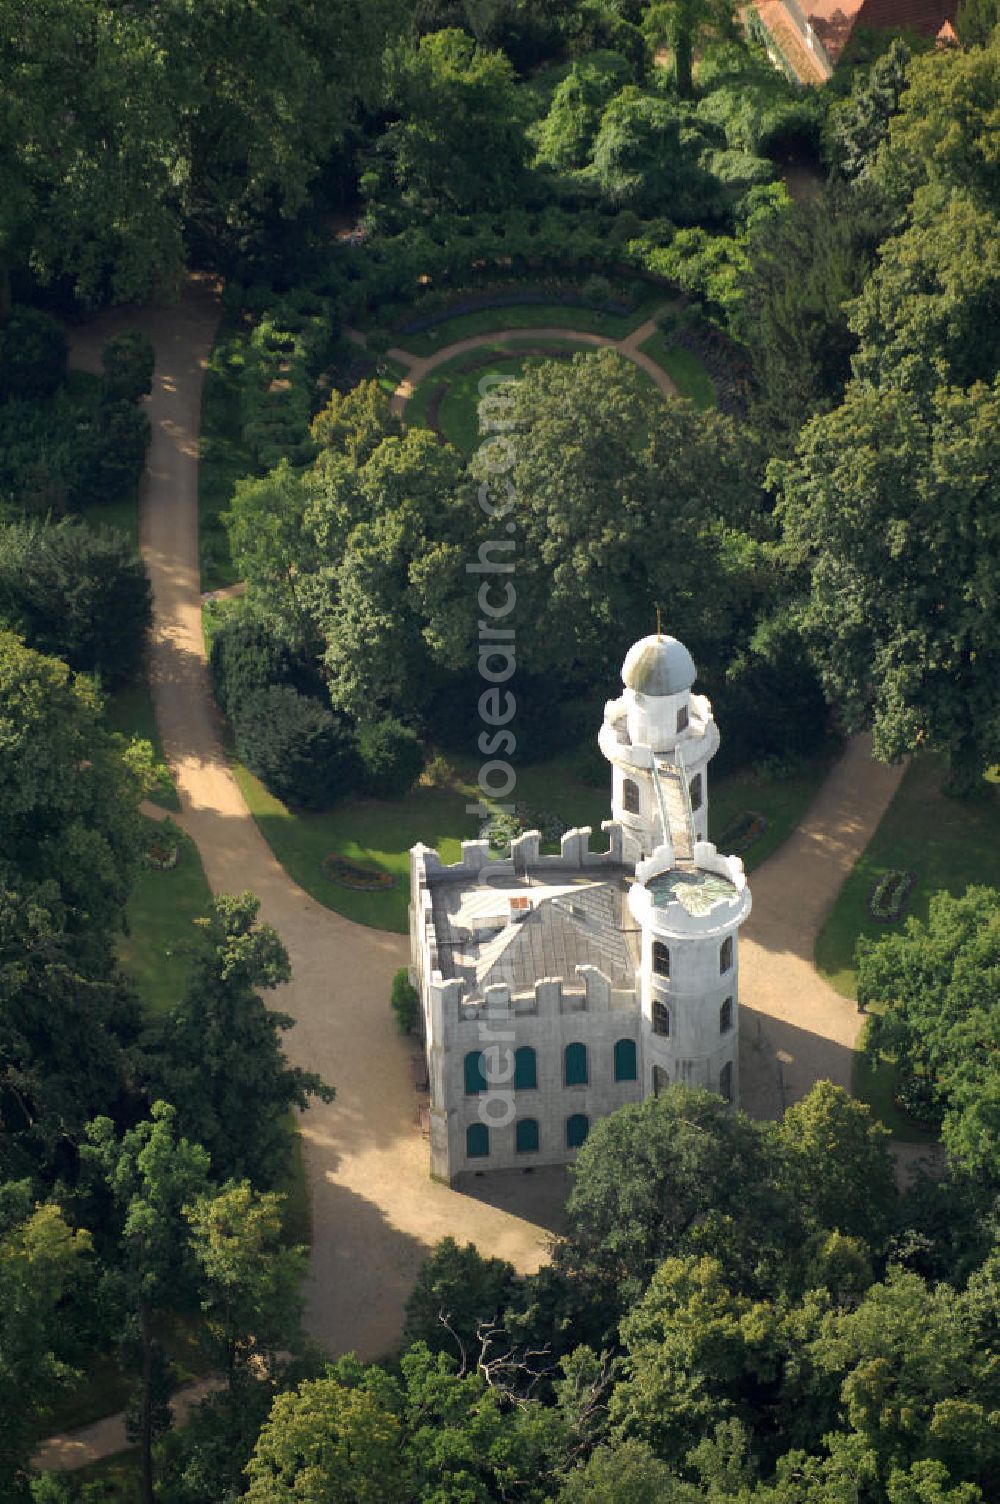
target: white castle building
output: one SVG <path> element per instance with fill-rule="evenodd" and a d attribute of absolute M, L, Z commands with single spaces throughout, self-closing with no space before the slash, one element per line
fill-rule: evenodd
<path fill-rule="evenodd" d="M 589 827 L 567 831 L 558 854 L 542 855 L 539 833 L 528 831 L 512 842 L 510 857 L 493 860 L 486 840 L 464 842 L 462 862 L 446 867 L 434 851 L 420 844 L 411 850 L 411 972 L 420 994 L 430 1093 L 431 1173 L 447 1182 L 464 1172 L 571 1161 L 594 1120 L 675 1082 L 716 1090 L 730 1103 L 738 1100 L 738 934 L 752 903 L 740 858 L 722 855 L 707 839 L 707 767 L 720 743 L 708 698 L 691 693 L 697 669 L 678 640 L 658 634 L 637 641 L 624 660 L 624 694 L 606 704 L 598 744 L 612 766 L 612 819 L 602 823 L 608 849 L 591 852 Z"/>

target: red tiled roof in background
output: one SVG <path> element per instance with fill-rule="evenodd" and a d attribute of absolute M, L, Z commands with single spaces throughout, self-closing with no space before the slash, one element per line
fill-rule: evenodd
<path fill-rule="evenodd" d="M 855 27 L 860 26 L 881 30 L 911 30 L 925 37 L 939 37 L 943 42 L 957 40 L 951 25 L 956 13 L 958 0 L 804 0 L 804 8 L 831 61 L 837 63 Z"/>

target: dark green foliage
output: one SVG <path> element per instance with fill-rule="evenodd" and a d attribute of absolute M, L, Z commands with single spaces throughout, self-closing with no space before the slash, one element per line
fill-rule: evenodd
<path fill-rule="evenodd" d="M 0 873 L 12 888 L 39 888 L 45 895 L 45 906 L 56 911 L 68 932 L 95 943 L 117 927 L 141 848 L 138 804 L 143 786 L 140 776 L 126 764 L 116 740 L 103 727 L 97 694 L 89 682 L 72 678 L 65 663 L 28 650 L 14 634 L 0 632 L 0 783 Z"/>
<path fill-rule="evenodd" d="M 583 168 L 588 161 L 604 108 L 623 86 L 632 81 L 632 71 L 626 59 L 615 53 L 596 52 L 573 63 L 568 74 L 556 87 L 547 115 L 537 130 L 537 162 L 558 170 Z"/>
<path fill-rule="evenodd" d="M 243 760 L 276 796 L 304 808 L 324 809 L 355 786 L 359 772 L 356 738 L 348 723 L 314 699 L 307 698 L 289 685 L 274 685 L 249 697 L 240 708 L 235 727 L 238 749 Z"/>
<path fill-rule="evenodd" d="M 293 464 L 307 463 L 317 452 L 308 430 L 319 403 L 317 382 L 339 331 L 328 299 L 306 293 L 289 293 L 278 299 L 269 296 L 248 344 L 241 381 L 242 431 L 260 469 L 270 469 L 286 458 Z"/>
<path fill-rule="evenodd" d="M 137 484 L 144 467 L 150 427 L 145 413 L 132 403 L 104 403 L 72 397 L 61 389 L 52 400 L 44 403 L 13 399 L 0 406 L 0 492 L 14 509 L 45 518 L 60 516 L 68 510 L 84 510 L 91 503 L 117 500 Z"/>
<path fill-rule="evenodd" d="M 130 401 L 114 400 L 101 405 L 89 434 L 90 484 L 82 498 L 83 507 L 90 499 L 114 500 L 127 496 L 138 484 L 144 470 L 146 452 L 151 436 L 150 423 L 145 411 Z"/>
<path fill-rule="evenodd" d="M 209 661 L 216 698 L 221 709 L 234 722 L 240 719 L 242 707 L 255 695 L 273 686 L 288 685 L 305 695 L 317 698 L 323 694 L 323 686 L 316 672 L 280 633 L 278 624 L 246 610 L 238 610 L 228 615 L 213 638 Z"/>
<path fill-rule="evenodd" d="M 411 789 L 423 770 L 424 756 L 418 737 L 413 731 L 391 716 L 378 721 L 360 725 L 357 733 L 358 747 L 362 768 L 362 786 L 365 792 L 380 798 L 401 798 Z"/>
<path fill-rule="evenodd" d="M 394 1013 L 398 1029 L 401 1034 L 411 1034 L 416 1028 L 420 1018 L 420 1006 L 419 993 L 410 981 L 408 968 L 403 967 L 394 974 L 390 995 L 390 1005 Z"/>
<path fill-rule="evenodd" d="M 505 1260 L 484 1256 L 471 1243 L 460 1247 L 451 1237 L 445 1237 L 422 1263 L 416 1281 L 407 1301 L 404 1337 L 407 1346 L 422 1342 L 433 1352 L 445 1352 L 459 1360 L 478 1351 L 477 1331 L 481 1325 L 499 1325 L 515 1295 L 517 1280 L 513 1267 Z"/>
<path fill-rule="evenodd" d="M 850 301 L 860 293 L 872 266 L 878 244 L 888 225 L 873 196 L 828 189 L 793 205 L 749 235 L 750 268 L 744 336 L 753 372 L 752 414 L 773 450 L 787 448 L 808 416 L 837 404 L 851 373 L 851 357 L 859 342 L 849 323 Z"/>
<path fill-rule="evenodd" d="M 1000 21 L 1000 9 L 996 0 L 960 0 L 955 23 L 960 40 L 966 46 L 987 46 Z"/>
<path fill-rule="evenodd" d="M 34 649 L 65 658 L 73 669 L 94 674 L 111 686 L 134 675 L 143 663 L 146 638 L 152 619 L 151 592 L 146 569 L 137 551 L 124 536 L 109 528 L 92 528 L 83 523 L 66 519 L 57 524 L 23 523 L 0 528 L 0 620 L 24 636 Z"/>
<path fill-rule="evenodd" d="M 842 176 L 849 181 L 861 180 L 870 173 L 882 144 L 888 137 L 890 120 L 897 113 L 906 81 L 907 68 L 911 55 L 910 49 L 902 38 L 895 38 L 886 52 L 875 60 L 868 70 L 856 77 L 849 98 L 833 108 L 829 117 L 829 154 Z"/>
<path fill-rule="evenodd" d="M 35 400 L 51 396 L 63 382 L 66 372 L 68 344 L 63 326 L 50 315 L 38 309 L 19 306 L 11 310 L 0 324 L 0 400 L 13 397 L 25 400 Z"/>
<path fill-rule="evenodd" d="M 272 1189 L 281 1182 L 288 1162 L 288 1112 L 306 1107 L 312 1095 L 330 1102 L 334 1092 L 314 1074 L 290 1065 L 281 1049 L 281 1037 L 295 1022 L 287 1015 L 268 1008 L 259 993 L 273 989 L 291 976 L 287 954 L 273 928 L 258 923 L 259 902 L 250 894 L 216 899 L 204 921 L 186 994 L 171 1011 L 161 1031 L 148 1065 L 156 1092 L 169 1093 L 181 1132 L 209 1151 L 214 1179 L 247 1178 L 259 1189 Z"/>
<path fill-rule="evenodd" d="M 858 999 L 865 1007 L 877 1006 L 869 1025 L 867 1048 L 874 1061 L 885 1051 L 895 1058 L 904 1078 L 921 1084 L 928 1117 L 942 1119 L 944 1137 L 954 1163 L 982 1182 L 996 1186 L 1000 1161 L 1000 1071 L 995 1064 L 1000 1025 L 1000 896 L 988 888 L 970 888 L 961 899 L 942 892 L 932 898 L 928 923 L 908 919 L 903 932 L 877 941 L 860 941 L 858 952 Z"/>
<path fill-rule="evenodd" d="M 108 400 L 136 402 L 151 392 L 155 358 L 153 346 L 148 336 L 137 331 L 129 331 L 112 337 L 102 349 L 101 361 L 103 372 L 102 390 Z"/>

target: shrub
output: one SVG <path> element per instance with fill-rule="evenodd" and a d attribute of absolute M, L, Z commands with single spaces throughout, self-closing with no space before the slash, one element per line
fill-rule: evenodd
<path fill-rule="evenodd" d="M 94 491 L 112 500 L 128 495 L 138 484 L 144 470 L 146 453 L 151 434 L 149 419 L 144 411 L 132 402 L 116 400 L 103 405 L 90 434 L 90 458 L 93 469 Z"/>
<path fill-rule="evenodd" d="M 304 294 L 288 294 L 276 300 L 263 316 L 249 339 L 241 382 L 243 437 L 252 449 L 257 466 L 265 470 L 275 467 L 283 457 L 295 464 L 308 464 L 315 456 L 315 445 L 308 430 L 317 402 L 317 380 L 331 352 L 338 331 L 329 299 Z"/>
<path fill-rule="evenodd" d="M 102 385 L 103 393 L 108 400 L 135 403 L 151 392 L 155 358 L 154 348 L 149 338 L 138 331 L 128 331 L 111 338 L 103 348 L 101 362 L 104 374 Z"/>
<path fill-rule="evenodd" d="M 423 771 L 424 757 L 417 735 L 392 717 L 359 727 L 358 744 L 363 772 L 362 779 L 365 792 L 380 798 L 401 798 L 410 790 Z"/>
<path fill-rule="evenodd" d="M 405 967 L 399 969 L 394 975 L 391 986 L 390 1004 L 395 1016 L 398 1029 L 401 1034 L 413 1033 L 419 1021 L 419 994 L 410 981 L 408 971 Z"/>
<path fill-rule="evenodd" d="M 67 339 L 62 325 L 48 314 L 30 307 L 15 307 L 0 326 L 0 398 L 36 399 L 51 396 L 64 380 L 67 362 Z"/>
<path fill-rule="evenodd" d="M 245 609 L 228 616 L 213 638 L 209 661 L 217 704 L 234 723 L 240 717 L 241 709 L 251 697 L 274 685 L 289 685 L 301 694 L 321 700 L 324 695 L 323 686 L 316 672 L 273 626 Z"/>
<path fill-rule="evenodd" d="M 67 519 L 57 524 L 26 522 L 0 529 L 0 618 L 20 633 L 35 650 L 64 658 L 75 670 L 97 674 L 108 684 L 130 678 L 141 666 L 147 631 L 151 622 L 151 593 L 145 566 L 127 537 L 111 528 L 92 528 L 78 520 Z"/>
<path fill-rule="evenodd" d="M 273 685 L 249 697 L 240 708 L 235 724 L 237 746 L 242 759 L 276 797 L 304 808 L 325 808 L 356 785 L 359 769 L 355 737 L 349 725 L 317 701 L 302 695 L 289 685 Z"/>

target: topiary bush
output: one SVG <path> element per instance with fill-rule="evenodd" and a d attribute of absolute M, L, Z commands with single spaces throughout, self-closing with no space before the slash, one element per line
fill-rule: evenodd
<path fill-rule="evenodd" d="M 419 1021 L 419 994 L 410 981 L 408 971 L 405 967 L 399 969 L 394 975 L 391 987 L 390 1004 L 396 1019 L 398 1029 L 401 1034 L 413 1033 Z"/>
<path fill-rule="evenodd" d="M 425 760 L 419 740 L 414 732 L 392 717 L 361 726 L 358 731 L 358 746 L 362 767 L 362 786 L 365 792 L 379 798 L 402 798 L 413 786 L 423 771 Z"/>
<path fill-rule="evenodd" d="M 112 337 L 103 348 L 101 358 L 103 372 L 102 391 L 107 400 L 135 403 L 151 392 L 155 360 L 155 353 L 151 340 L 141 332 L 132 330 Z"/>
<path fill-rule="evenodd" d="M 356 786 L 360 770 L 355 736 L 350 725 L 316 700 L 302 695 L 289 685 L 273 685 L 250 696 L 241 706 L 234 725 L 239 756 L 274 795 L 286 802 L 308 809 L 324 809 Z"/>
<path fill-rule="evenodd" d="M 61 324 L 49 314 L 30 307 L 14 307 L 0 326 L 0 398 L 16 397 L 24 399 L 36 399 L 51 396 L 63 382 L 66 373 L 68 345 L 65 332 Z"/>

